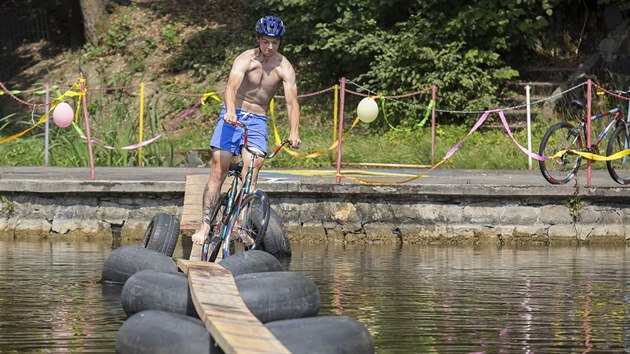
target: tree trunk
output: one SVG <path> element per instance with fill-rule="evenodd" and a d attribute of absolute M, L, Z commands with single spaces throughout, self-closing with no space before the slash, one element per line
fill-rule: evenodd
<path fill-rule="evenodd" d="M 104 2 L 101 0 L 79 0 L 82 14 L 83 15 L 84 31 L 85 37 L 87 42 L 94 46 L 98 46 L 102 37 L 106 34 L 109 24 Z"/>

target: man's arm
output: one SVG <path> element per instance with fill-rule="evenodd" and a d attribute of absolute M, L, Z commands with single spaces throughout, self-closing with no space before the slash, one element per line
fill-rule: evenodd
<path fill-rule="evenodd" d="M 290 126 L 290 132 L 289 139 L 292 148 L 300 148 L 301 142 L 299 135 L 300 105 L 299 107 L 295 72 L 291 64 L 287 61 L 285 65 L 283 65 L 282 70 L 283 87 L 285 95 Z"/>
<path fill-rule="evenodd" d="M 226 113 L 224 117 L 224 120 L 229 123 L 236 122 L 237 119 L 235 110 L 236 102 L 236 93 L 242 82 L 249 65 L 251 59 L 249 54 L 246 52 L 238 56 L 233 63 L 229 76 L 225 92 L 225 99 Z"/>

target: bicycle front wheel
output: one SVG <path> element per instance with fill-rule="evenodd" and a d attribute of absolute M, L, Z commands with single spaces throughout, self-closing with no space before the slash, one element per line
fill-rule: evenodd
<path fill-rule="evenodd" d="M 607 168 L 610 175 L 616 182 L 622 185 L 630 184 L 630 158 L 628 155 L 622 156 L 614 160 L 607 161 Z M 628 128 L 625 124 L 621 124 L 613 132 L 608 144 L 606 152 L 608 156 L 619 153 L 630 148 L 630 134 Z"/>
<path fill-rule="evenodd" d="M 238 209 L 234 210 L 230 218 L 229 227 L 230 229 L 229 244 L 237 247 L 230 247 L 229 256 L 241 250 L 246 251 L 252 249 L 263 249 L 263 237 L 266 233 L 270 214 L 270 205 L 266 194 L 262 191 L 256 190 L 246 196 L 241 202 Z M 262 217 L 257 217 L 261 215 L 251 216 L 258 211 L 262 211 Z"/>
<path fill-rule="evenodd" d="M 568 122 L 560 122 L 549 128 L 541 140 L 539 151 L 539 155 L 546 157 L 551 157 L 561 151 L 565 151 L 562 155 L 556 158 L 542 161 L 539 161 L 539 166 L 543 176 L 550 184 L 566 184 L 573 178 L 581 163 L 581 156 L 574 154 L 569 150 L 580 150 L 584 146 L 578 129 Z"/>

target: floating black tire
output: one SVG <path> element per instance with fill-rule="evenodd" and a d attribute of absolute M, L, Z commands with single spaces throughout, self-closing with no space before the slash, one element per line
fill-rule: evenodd
<path fill-rule="evenodd" d="M 153 250 L 139 246 L 127 246 L 116 249 L 112 252 L 104 263 L 102 271 L 102 277 L 104 281 L 119 283 L 123 284 L 134 274 L 142 270 L 149 269 L 160 272 L 173 273 L 178 273 L 178 268 L 172 258 L 168 256 Z"/>
<path fill-rule="evenodd" d="M 286 230 L 282 221 L 276 212 L 271 208 L 269 208 L 270 213 L 266 232 L 263 241 L 263 250 L 279 258 L 287 257 L 291 257 L 291 249 Z M 263 218 L 263 212 L 261 207 L 257 205 L 251 208 L 250 217 L 255 228 L 262 224 Z"/>
<path fill-rule="evenodd" d="M 130 277 L 124 285 L 120 295 L 123 309 L 128 316 L 147 310 L 161 310 L 194 317 L 198 317 L 197 313 L 192 300 L 187 277 L 182 273 L 176 273 L 178 274 L 158 272 L 151 270 L 142 270 Z"/>
<path fill-rule="evenodd" d="M 242 275 L 235 277 L 235 282 L 244 302 L 251 312 L 263 323 L 279 320 L 312 316 L 317 315 L 320 305 L 320 296 L 319 291 L 312 280 L 301 274 L 290 272 L 268 272 Z M 143 270 L 133 275 L 125 284 L 121 293 L 121 300 L 124 311 L 129 316 L 147 310 L 161 310 L 190 316 L 198 317 L 191 296 L 187 278 L 181 275 L 156 272 L 149 270 Z"/>
<path fill-rule="evenodd" d="M 132 316 L 125 321 L 117 333 L 116 342 L 116 353 L 122 354 L 133 353 L 139 354 L 172 353 L 224 353 L 219 347 L 215 346 L 212 337 L 199 319 L 183 315 L 159 311 L 143 311 Z"/>
<path fill-rule="evenodd" d="M 231 271 L 233 276 L 250 273 L 280 271 L 284 270 L 277 258 L 267 252 L 260 250 L 252 250 L 250 251 L 242 252 L 221 260 L 219 264 Z"/>
<path fill-rule="evenodd" d="M 313 317 L 270 322 L 265 325 L 284 346 L 292 353 L 298 354 L 303 353 L 343 353 L 370 354 L 375 353 L 375 346 L 373 338 L 365 326 L 353 318 L 345 316 L 319 316 Z"/>
<path fill-rule="evenodd" d="M 215 345 L 214 341 L 200 320 L 190 317 L 162 311 L 143 311 L 132 316 L 121 326 L 116 339 L 116 353 L 223 353 L 221 349 Z M 359 322 L 349 317 L 338 316 L 321 316 L 272 322 L 265 325 L 291 353 L 324 353 L 328 354 L 341 353 L 363 353 L 370 354 L 375 352 L 374 342 L 372 337 L 365 327 Z"/>
<path fill-rule="evenodd" d="M 142 246 L 146 248 L 151 249 L 171 257 L 173 254 L 177 244 L 180 228 L 180 224 L 179 220 L 176 216 L 164 213 L 157 213 L 152 219 L 146 229 L 142 242 Z"/>
<path fill-rule="evenodd" d="M 249 309 L 261 322 L 265 323 L 278 320 L 316 316 L 320 307 L 320 293 L 315 283 L 309 278 L 301 274 L 293 272 L 265 272 L 240 275 L 235 278 L 235 283 L 244 302 Z"/>

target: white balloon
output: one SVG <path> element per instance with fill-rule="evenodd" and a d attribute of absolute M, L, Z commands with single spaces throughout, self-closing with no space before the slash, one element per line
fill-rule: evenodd
<path fill-rule="evenodd" d="M 375 120 L 378 115 L 378 106 L 376 102 L 372 97 L 366 97 L 359 102 L 357 109 L 357 114 L 360 120 L 365 123 L 369 123 Z"/>
<path fill-rule="evenodd" d="M 73 110 L 69 104 L 65 102 L 60 102 L 53 111 L 53 120 L 56 125 L 61 128 L 65 128 L 72 124 L 73 120 L 74 114 Z"/>

